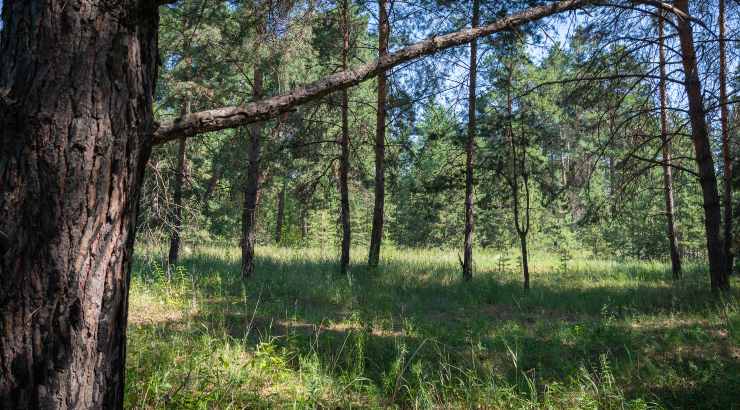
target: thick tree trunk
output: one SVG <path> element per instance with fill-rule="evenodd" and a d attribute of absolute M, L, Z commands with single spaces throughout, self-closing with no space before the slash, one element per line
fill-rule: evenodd
<path fill-rule="evenodd" d="M 468 281 L 472 280 L 473 268 L 473 249 L 474 215 L 473 166 L 474 158 L 474 151 L 476 131 L 476 91 L 477 69 L 477 40 L 473 40 L 470 44 L 469 77 L 468 114 L 468 123 L 466 147 L 466 185 L 465 208 L 465 221 L 463 271 L 463 280 Z M 479 0 L 473 0 L 472 28 L 476 28 L 479 23 Z"/>
<path fill-rule="evenodd" d="M 684 83 L 688 98 L 689 108 L 689 115 L 692 128 L 692 136 L 702 192 L 705 217 L 705 226 L 711 282 L 711 289 L 716 290 L 728 290 L 730 286 L 727 274 L 726 260 L 723 242 L 720 235 L 720 228 L 722 219 L 717 182 L 707 126 L 695 51 L 693 41 L 693 34 L 689 19 L 677 18 L 677 26 L 681 49 L 685 79 Z M 679 10 L 688 15 L 688 0 L 675 0 L 675 7 Z"/>
<path fill-rule="evenodd" d="M 174 184 L 173 205 L 172 229 L 169 252 L 168 261 L 169 265 L 173 265 L 177 263 L 179 254 L 180 244 L 180 238 L 182 226 L 182 187 L 184 179 L 186 160 L 186 138 L 182 137 L 179 141 L 178 151 L 177 170 Z M 168 267 L 168 277 L 170 274 L 170 270 Z"/>
<path fill-rule="evenodd" d="M 341 149 L 339 173 L 340 203 L 340 221 L 342 228 L 342 237 L 340 263 L 340 272 L 342 275 L 346 274 L 350 260 L 351 233 L 350 214 L 348 181 L 349 159 L 349 126 L 348 122 L 349 108 L 349 102 L 348 91 L 345 89 L 341 91 L 341 130 L 340 145 Z M 342 11 L 343 40 L 342 57 L 342 66 L 345 71 L 348 67 L 349 41 L 349 5 L 348 0 L 343 0 Z"/>
<path fill-rule="evenodd" d="M 5 0 L 2 13 L 4 25 L 0 45 L 0 216 L 0 407 L 11 409 L 39 408 L 56 409 L 122 408 L 123 400 L 127 299 L 139 190 L 150 151 L 153 126 L 152 102 L 157 68 L 157 9 L 148 2 L 79 0 L 66 2 Z"/>
<path fill-rule="evenodd" d="M 659 90 L 660 98 L 660 115 L 663 164 L 664 190 L 667 224 L 667 233 L 670 253 L 673 278 L 679 280 L 682 271 L 675 226 L 674 207 L 674 197 L 672 171 L 672 143 L 668 136 L 667 101 L 666 83 L 667 79 L 665 58 L 664 35 L 664 11 L 658 8 L 659 52 L 660 78 Z"/>
<path fill-rule="evenodd" d="M 280 190 L 278 194 L 277 203 L 277 209 L 275 235 L 275 240 L 276 244 L 280 244 L 282 241 L 282 236 L 284 221 L 285 202 L 287 185 L 287 177 L 283 177 L 283 182 Z"/>
<path fill-rule="evenodd" d="M 731 152 L 729 132 L 729 112 L 727 92 L 726 55 L 725 20 L 725 0 L 719 0 L 719 14 L 718 18 L 719 32 L 719 60 L 720 103 L 722 144 L 724 183 L 723 201 L 724 211 L 724 248 L 726 260 L 726 267 L 727 275 L 731 275 L 734 265 L 734 256 L 732 252 L 733 232 L 733 211 L 732 194 L 733 160 Z"/>
<path fill-rule="evenodd" d="M 376 130 L 375 141 L 375 185 L 373 217 L 368 260 L 368 266 L 373 267 L 378 266 L 383 235 L 384 215 L 385 177 L 384 173 L 385 151 L 387 82 L 386 72 L 378 73 Z M 387 0 L 378 0 L 379 14 L 379 58 L 382 58 L 388 54 L 388 39 L 390 30 L 387 11 Z"/>

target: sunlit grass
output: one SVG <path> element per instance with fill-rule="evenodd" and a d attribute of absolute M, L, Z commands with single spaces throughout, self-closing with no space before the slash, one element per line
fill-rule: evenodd
<path fill-rule="evenodd" d="M 707 275 L 701 266 L 689 266 L 682 281 L 673 283 L 666 265 L 657 262 L 602 260 L 583 254 L 565 262 L 556 256 L 536 253 L 532 259 L 532 291 L 523 292 L 516 253 L 476 252 L 476 276 L 471 283 L 462 283 L 457 253 L 440 250 L 385 249 L 379 269 L 367 269 L 364 250 L 356 249 L 349 275 L 337 276 L 335 253 L 330 249 L 259 248 L 257 274 L 244 286 L 239 277 L 239 249 L 213 246 L 185 249 L 181 266 L 173 270 L 170 282 L 161 266 L 163 254 L 154 247 L 139 247 L 131 287 L 126 404 L 130 407 L 149 408 L 606 408 L 695 407 L 729 408 L 740 401 L 740 376 L 740 318 L 737 290 L 719 300 L 707 290 Z"/>

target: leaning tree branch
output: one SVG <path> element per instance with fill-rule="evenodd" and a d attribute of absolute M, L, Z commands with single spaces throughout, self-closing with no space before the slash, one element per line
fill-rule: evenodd
<path fill-rule="evenodd" d="M 500 19 L 481 27 L 465 29 L 441 36 L 437 36 L 415 43 L 362 66 L 336 73 L 283 94 L 241 106 L 226 107 L 192 113 L 171 121 L 164 121 L 153 133 L 153 144 L 159 144 L 183 137 L 189 137 L 202 133 L 238 127 L 248 124 L 267 120 L 291 110 L 300 105 L 322 97 L 336 91 L 356 85 L 400 64 L 443 50 L 471 42 L 476 38 L 515 28 L 529 22 L 555 14 L 579 8 L 593 3 L 597 0 L 566 0 L 531 8 Z"/>

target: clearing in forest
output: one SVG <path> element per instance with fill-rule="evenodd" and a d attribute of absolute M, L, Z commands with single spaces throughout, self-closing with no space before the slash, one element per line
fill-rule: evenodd
<path fill-rule="evenodd" d="M 240 280 L 239 251 L 235 248 L 201 247 L 183 256 L 170 282 L 161 267 L 162 252 L 141 246 L 133 272 L 129 319 L 126 405 L 132 408 L 561 408 L 672 408 L 696 405 L 728 409 L 740 402 L 740 377 L 740 313 L 737 289 L 718 300 L 703 285 L 707 275 L 703 267 L 688 265 L 683 281 L 673 283 L 669 266 L 655 262 L 603 260 L 582 256 L 562 264 L 556 257 L 535 253 L 532 258 L 532 290 L 523 293 L 516 255 L 479 251 L 474 281 L 462 283 L 456 253 L 432 250 L 384 250 L 379 269 L 368 270 L 359 259 L 346 276 L 337 275 L 335 255 L 330 250 L 259 247 L 255 277 L 244 286 Z"/>

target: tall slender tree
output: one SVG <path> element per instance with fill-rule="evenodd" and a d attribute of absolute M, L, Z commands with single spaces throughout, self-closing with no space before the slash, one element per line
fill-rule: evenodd
<path fill-rule="evenodd" d="M 527 146 L 516 139 L 514 129 L 513 84 L 515 64 L 513 60 L 508 63 L 506 89 L 506 111 L 507 127 L 506 131 L 510 152 L 510 173 L 508 180 L 511 190 L 511 196 L 515 229 L 520 241 L 523 281 L 523 287 L 527 292 L 530 288 L 530 282 L 528 244 L 527 240 L 530 229 L 530 197 L 529 176 L 526 162 Z M 522 181 L 521 185 L 524 189 L 524 208 L 522 216 L 520 193 L 520 177 Z"/>
<path fill-rule="evenodd" d="M 477 41 L 473 40 L 470 44 L 469 75 L 468 102 L 468 116 L 467 137 L 465 149 L 466 153 L 466 180 L 465 207 L 465 219 L 464 254 L 462 267 L 464 280 L 469 281 L 472 279 L 473 269 L 473 242 L 474 220 L 474 156 L 476 129 L 476 97 L 477 63 Z M 480 10 L 480 0 L 472 0 L 473 5 L 472 20 L 472 27 L 475 28 L 479 26 Z"/>
<path fill-rule="evenodd" d="M 168 263 L 170 266 L 177 263 L 179 255 L 182 225 L 183 218 L 182 217 L 183 199 L 182 190 L 185 176 L 186 162 L 186 138 L 180 138 L 178 142 L 178 149 L 175 180 L 174 182 L 173 203 L 173 207 L 172 230 L 170 242 L 170 246 L 168 256 Z M 167 272 L 169 277 L 171 272 L 168 266 Z"/>
<path fill-rule="evenodd" d="M 681 15 L 676 18 L 684 71 L 684 86 L 688 97 L 690 122 L 692 131 L 692 137 L 702 193 L 705 218 L 705 227 L 710 273 L 710 283 L 713 290 L 729 290 L 730 286 L 727 270 L 725 252 L 720 230 L 722 219 L 720 201 L 712 151 L 709 139 L 709 132 L 707 124 L 696 55 L 694 47 L 694 40 L 689 11 L 688 0 L 676 0 L 674 6 Z"/>
<path fill-rule="evenodd" d="M 726 260 L 726 266 L 727 274 L 731 275 L 734 265 L 734 259 L 732 250 L 733 232 L 733 210 L 732 195 L 733 161 L 730 144 L 729 121 L 729 110 L 727 92 L 727 79 L 725 9 L 725 0 L 719 0 L 718 20 L 719 30 L 719 70 L 720 104 L 720 115 L 722 142 L 724 192 L 723 193 L 724 221 L 724 248 Z"/>
<path fill-rule="evenodd" d="M 377 109 L 375 143 L 375 192 L 371 239 L 368 260 L 368 266 L 375 267 L 379 264 L 380 250 L 383 236 L 385 189 L 385 153 L 386 119 L 387 81 L 386 72 L 380 72 L 377 78 Z M 378 42 L 379 58 L 384 58 L 388 53 L 388 46 L 390 31 L 388 12 L 388 0 L 378 0 L 379 17 L 378 30 Z"/>
<path fill-rule="evenodd" d="M 340 272 L 342 275 L 346 274 L 350 260 L 351 234 L 349 193 L 348 181 L 350 140 L 349 133 L 349 97 L 347 88 L 341 91 L 341 132 L 339 143 L 341 151 L 340 155 L 339 172 L 340 208 L 340 221 L 342 229 L 342 237 L 340 263 Z M 343 42 L 341 57 L 341 65 L 343 70 L 347 70 L 349 66 L 348 64 L 350 47 L 350 39 L 349 0 L 342 0 L 341 13 L 341 22 Z"/>
<path fill-rule="evenodd" d="M 287 176 L 283 176 L 281 186 L 278 193 L 277 198 L 277 210 L 275 230 L 275 244 L 281 244 L 282 240 L 283 229 L 285 214 L 285 206 L 287 186 L 288 180 Z"/>
<path fill-rule="evenodd" d="M 249 126 L 247 150 L 247 174 L 244 189 L 244 202 L 242 216 L 241 254 L 241 273 L 242 279 L 248 279 L 255 271 L 254 261 L 256 234 L 256 219 L 257 207 L 259 202 L 261 175 L 261 142 L 263 130 L 263 122 L 257 122 Z M 263 96 L 263 88 L 264 74 L 260 57 L 262 38 L 266 32 L 267 14 L 258 7 L 258 22 L 254 54 L 258 58 L 253 68 L 252 89 L 252 101 L 259 101 Z"/>
<path fill-rule="evenodd" d="M 667 233 L 670 253 L 673 278 L 678 280 L 681 276 L 681 260 L 678 248 L 678 242 L 676 234 L 674 206 L 674 197 L 672 167 L 672 145 L 671 140 L 668 136 L 667 99 L 667 93 L 666 86 L 667 80 L 665 54 L 665 39 L 664 26 L 665 12 L 660 8 L 658 8 L 658 31 L 660 76 L 659 85 L 661 140 L 662 145 L 664 193 L 665 199 L 665 211 L 667 222 Z"/>

